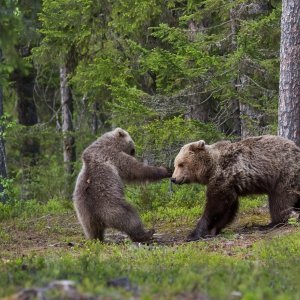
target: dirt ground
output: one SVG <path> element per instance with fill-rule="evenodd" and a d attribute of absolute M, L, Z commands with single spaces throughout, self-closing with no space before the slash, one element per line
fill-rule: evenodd
<path fill-rule="evenodd" d="M 80 226 L 73 211 L 70 211 L 59 215 L 46 215 L 41 217 L 20 222 L 14 219 L 5 221 L 0 224 L 6 236 L 0 244 L 0 256 L 3 261 L 27 255 L 30 253 L 36 253 L 58 249 L 67 249 L 71 247 L 83 245 L 85 240 Z M 253 215 L 250 223 L 249 220 L 249 215 L 245 214 L 238 217 L 236 221 L 218 237 L 204 239 L 206 247 L 211 251 L 215 251 L 230 255 L 234 255 L 236 248 L 249 248 L 256 242 L 262 239 L 270 239 L 275 236 L 293 232 L 297 229 L 292 226 L 286 225 L 279 228 L 273 228 L 261 231 L 256 224 L 253 224 Z M 177 221 L 172 223 L 163 222 L 155 224 L 156 231 L 153 242 L 149 243 L 164 246 L 174 246 L 186 243 L 185 238 L 194 226 L 190 224 L 181 224 Z M 105 243 L 124 243 L 129 238 L 124 234 L 114 230 L 107 230 L 105 236 Z M 260 222 L 267 223 L 268 217 L 268 212 L 259 212 L 259 218 Z"/>

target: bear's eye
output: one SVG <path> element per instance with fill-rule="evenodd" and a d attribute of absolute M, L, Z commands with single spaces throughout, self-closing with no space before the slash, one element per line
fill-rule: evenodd
<path fill-rule="evenodd" d="M 178 166 L 179 167 L 181 168 L 185 165 L 183 163 L 179 163 Z"/>
<path fill-rule="evenodd" d="M 133 156 L 135 155 L 135 149 L 134 148 L 130 151 L 130 155 Z"/>

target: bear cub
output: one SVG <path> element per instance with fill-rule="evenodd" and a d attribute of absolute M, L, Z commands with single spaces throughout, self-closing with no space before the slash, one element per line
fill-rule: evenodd
<path fill-rule="evenodd" d="M 83 165 L 77 179 L 75 189 L 73 194 L 74 206 L 79 220 L 87 238 L 103 240 L 104 236 L 104 232 L 106 228 L 113 228 L 125 232 L 134 242 L 144 242 L 150 240 L 154 233 L 154 229 L 146 231 L 135 209 L 128 203 L 124 200 L 124 189 L 123 182 L 141 182 L 158 180 L 172 176 L 166 168 L 150 166 L 138 161 L 134 156 L 135 152 L 135 145 L 129 134 L 124 130 L 118 127 L 114 130 L 106 133 L 85 149 L 82 155 Z"/>
<path fill-rule="evenodd" d="M 227 225 L 233 221 L 238 209 L 238 196 L 254 194 L 267 194 L 271 219 L 269 226 L 273 226 L 286 223 L 292 211 L 300 209 L 300 149 L 290 140 L 278 136 L 267 135 L 258 137 L 251 137 L 235 143 L 224 141 L 209 145 L 202 140 L 188 144 L 182 147 L 174 162 L 175 169 L 171 181 L 180 184 L 193 182 L 207 185 L 206 196 L 206 203 L 203 215 L 199 220 L 195 230 L 189 235 L 188 240 L 197 240 L 203 237 L 216 235 Z"/>

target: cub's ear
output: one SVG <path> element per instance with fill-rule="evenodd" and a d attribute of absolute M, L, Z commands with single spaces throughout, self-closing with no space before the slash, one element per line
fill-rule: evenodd
<path fill-rule="evenodd" d="M 116 128 L 115 130 L 116 134 L 120 137 L 125 137 L 126 135 L 126 134 L 122 128 Z"/>
<path fill-rule="evenodd" d="M 190 145 L 189 150 L 193 152 L 198 151 L 196 150 L 201 150 L 205 148 L 205 144 L 206 144 L 204 140 L 200 140 L 200 141 L 195 142 Z"/>

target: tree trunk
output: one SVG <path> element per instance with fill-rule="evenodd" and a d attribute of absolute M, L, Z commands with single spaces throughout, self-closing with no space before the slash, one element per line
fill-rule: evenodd
<path fill-rule="evenodd" d="M 69 86 L 68 85 L 68 72 L 67 67 L 68 66 L 64 65 L 60 67 L 60 91 L 61 95 L 62 115 L 62 121 L 63 143 L 63 149 L 64 163 L 65 171 L 67 175 L 72 175 L 74 170 L 73 164 L 76 160 L 75 145 L 75 139 L 73 135 L 73 124 L 72 120 L 73 114 L 73 103 L 72 94 Z"/>
<path fill-rule="evenodd" d="M 34 100 L 34 86 L 35 74 L 31 73 L 25 77 L 20 71 L 16 71 L 13 77 L 16 82 L 16 89 L 18 96 L 17 106 L 18 118 L 19 123 L 25 126 L 32 126 L 38 123 L 37 109 Z M 34 137 L 28 137 L 24 136 L 21 147 L 21 156 L 30 158 L 30 165 L 35 165 L 37 157 L 40 152 L 40 146 L 38 138 Z"/>
<path fill-rule="evenodd" d="M 232 134 L 241 137 L 242 128 L 241 127 L 240 108 L 240 104 L 239 100 L 236 94 L 236 96 L 235 98 L 231 100 L 231 111 L 233 119 L 233 125 Z M 235 10 L 234 9 L 230 9 L 230 18 L 231 40 L 231 49 L 233 52 L 237 51 L 237 35 L 238 25 L 236 22 Z M 238 86 L 240 82 L 239 78 L 239 74 L 238 73 L 238 77 L 232 80 L 232 85 L 237 95 L 238 91 Z"/>
<path fill-rule="evenodd" d="M 184 114 L 185 118 L 199 121 L 205 123 L 209 122 L 210 118 L 212 114 L 213 106 L 213 101 L 209 101 L 213 98 L 212 94 L 207 93 L 203 93 L 203 87 L 199 87 L 195 86 L 188 89 L 187 89 L 182 101 L 184 104 L 184 100 L 186 102 L 187 106 L 187 112 Z"/>
<path fill-rule="evenodd" d="M 300 147 L 300 18 L 299 20 L 300 12 L 300 0 L 283 0 L 282 5 L 281 30 L 280 68 L 279 100 L 278 125 L 278 133 L 282 136 L 294 141 Z"/>
<path fill-rule="evenodd" d="M 205 123 L 209 122 L 212 110 L 213 102 L 213 97 L 209 93 L 203 93 L 204 86 L 199 87 L 199 85 L 194 85 L 196 86 L 186 89 L 186 93 L 182 101 L 186 102 L 188 108 L 185 114 L 185 118 L 190 119 L 197 120 Z M 188 24 L 188 28 L 187 35 L 190 41 L 194 42 L 197 36 L 197 32 L 204 32 L 205 26 L 209 24 L 209 18 L 203 20 L 200 22 L 195 22 L 194 20 L 190 20 Z"/>
<path fill-rule="evenodd" d="M 100 121 L 99 118 L 98 114 L 99 110 L 99 104 L 96 100 L 93 104 L 92 119 L 92 132 L 94 135 L 98 134 L 99 126 L 100 125 L 99 122 Z"/>
<path fill-rule="evenodd" d="M 1 179 L 5 179 L 7 176 L 6 156 L 4 140 L 3 135 L 4 131 L 3 126 L 0 126 L 0 177 Z M 3 108 L 3 95 L 2 86 L 0 86 L 0 118 L 2 118 L 4 113 Z M 5 202 L 6 198 L 6 196 L 2 194 L 4 191 L 3 183 L 2 185 L 0 182 L 0 192 L 2 196 L 0 198 L 0 202 Z M 0 62 L 2 58 L 2 52 L 0 48 Z"/>

